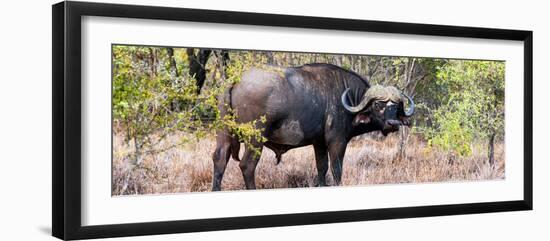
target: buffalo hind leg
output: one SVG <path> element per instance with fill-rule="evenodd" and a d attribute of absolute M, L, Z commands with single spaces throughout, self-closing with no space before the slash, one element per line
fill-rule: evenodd
<path fill-rule="evenodd" d="M 225 134 L 218 134 L 217 141 L 217 145 L 212 157 L 213 161 L 213 170 L 212 187 L 212 191 L 221 191 L 221 184 L 223 177 L 231 152 L 231 144 L 232 138 Z"/>
<path fill-rule="evenodd" d="M 256 189 L 255 182 L 255 170 L 260 158 L 263 146 L 260 144 L 256 144 L 249 146 L 247 145 L 242 159 L 239 164 L 239 166 L 242 172 L 246 188 L 247 189 Z"/>
<path fill-rule="evenodd" d="M 329 144 L 328 149 L 330 160 L 330 162 L 331 172 L 336 186 L 341 184 L 343 169 L 343 161 L 346 149 L 346 142 L 342 141 L 336 141 L 334 142 Z"/>
<path fill-rule="evenodd" d="M 321 186 L 326 186 L 326 176 L 328 169 L 328 161 L 327 148 L 325 144 L 321 144 L 315 144 L 314 147 L 316 163 L 316 165 L 318 172 L 318 185 Z"/>

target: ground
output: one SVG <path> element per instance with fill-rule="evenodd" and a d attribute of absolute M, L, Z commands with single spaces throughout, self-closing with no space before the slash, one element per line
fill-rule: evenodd
<path fill-rule="evenodd" d="M 394 133 L 385 138 L 379 135 L 364 135 L 353 139 L 348 145 L 344 161 L 344 169 L 342 185 L 363 185 L 434 182 L 451 182 L 502 179 L 505 177 L 504 168 L 504 144 L 498 143 L 495 149 L 495 165 L 491 167 L 486 158 L 486 146 L 474 145 L 472 156 L 463 157 L 429 146 L 421 139 L 411 135 L 405 149 L 405 156 L 399 158 L 399 133 Z M 205 138 L 196 143 L 190 143 L 162 152 L 146 156 L 140 166 L 133 165 L 127 155 L 132 152 L 132 146 L 126 144 L 122 134 L 115 134 L 113 138 L 113 164 L 112 195 L 152 194 L 171 193 L 200 192 L 210 191 L 212 174 L 212 153 L 215 148 L 215 138 L 211 136 Z M 264 148 L 260 162 L 256 170 L 256 185 L 258 189 L 313 187 L 317 185 L 317 176 L 312 145 L 291 150 L 284 154 L 281 163 L 277 165 L 275 155 L 271 150 Z M 244 184 L 237 160 L 230 159 L 222 184 L 222 190 L 244 190 Z M 179 141 L 184 134 L 180 133 L 166 138 L 158 147 L 170 146 Z M 328 184 L 333 183 L 329 170 L 327 178 Z"/>

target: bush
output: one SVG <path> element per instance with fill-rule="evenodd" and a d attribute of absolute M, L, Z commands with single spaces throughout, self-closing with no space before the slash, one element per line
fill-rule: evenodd
<path fill-rule="evenodd" d="M 217 97 L 224 93 L 226 89 L 240 80 L 244 67 L 241 61 L 233 61 L 226 67 L 227 73 L 223 73 L 218 76 L 218 81 L 199 91 L 195 78 L 186 73 L 176 76 L 177 71 L 171 71 L 172 61 L 166 48 L 157 48 L 126 46 L 113 46 L 113 114 L 114 124 L 125 133 L 125 141 L 132 144 L 135 151 L 131 154 L 135 164 L 139 165 L 144 155 L 156 153 L 202 138 L 206 135 L 214 133 L 218 130 L 227 129 L 235 133 L 244 143 L 249 143 L 254 139 L 262 141 L 261 130 L 257 129 L 257 121 L 246 123 L 239 123 L 235 121 L 235 114 L 229 109 L 227 115 L 222 116 L 218 107 Z M 193 134 L 182 137 L 181 141 L 169 147 L 158 148 L 157 145 L 168 135 L 179 131 Z M 184 50 L 175 53 L 183 56 L 182 60 L 188 59 Z"/>

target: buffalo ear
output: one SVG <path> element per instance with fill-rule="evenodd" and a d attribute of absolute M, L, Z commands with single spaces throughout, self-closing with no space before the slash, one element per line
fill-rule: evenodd
<path fill-rule="evenodd" d="M 369 116 L 363 113 L 359 113 L 354 117 L 353 124 L 355 126 L 361 124 L 368 124 L 371 120 Z"/>

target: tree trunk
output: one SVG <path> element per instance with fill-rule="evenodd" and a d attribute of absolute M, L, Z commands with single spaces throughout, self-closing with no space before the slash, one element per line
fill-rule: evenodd
<path fill-rule="evenodd" d="M 157 67 L 157 59 L 158 61 L 156 50 L 152 48 L 149 48 L 149 59 L 150 75 L 152 78 L 156 77 L 157 73 L 156 69 Z"/>
<path fill-rule="evenodd" d="M 267 64 L 270 65 L 274 65 L 275 63 L 274 64 L 274 59 L 273 52 L 272 51 L 268 51 L 266 52 L 267 56 Z"/>
<path fill-rule="evenodd" d="M 369 81 L 376 73 L 380 65 L 382 65 L 383 59 L 382 57 L 373 57 L 371 58 L 375 58 L 372 61 L 370 56 L 369 58 L 368 56 L 366 60 L 367 73 L 367 77 Z M 389 76 L 387 76 L 387 71 L 386 73 L 386 79 L 389 79 Z M 372 65 L 370 64 L 373 63 Z"/>
<path fill-rule="evenodd" d="M 134 166 L 141 166 L 142 160 L 142 148 L 143 144 L 138 140 L 138 137 L 134 137 L 133 142 L 134 140 L 134 158 L 133 162 Z"/>
<path fill-rule="evenodd" d="M 399 159 L 404 159 L 406 155 L 406 145 L 408 141 L 409 137 L 410 128 L 406 126 L 401 126 L 400 136 L 399 147 L 399 154 L 398 152 Z"/>
<path fill-rule="evenodd" d="M 170 70 L 172 75 L 176 77 L 179 77 L 180 75 L 179 71 L 178 71 L 176 62 L 174 56 L 174 52 L 173 48 L 167 48 L 167 52 L 169 57 L 170 65 Z"/>
<path fill-rule="evenodd" d="M 405 66 L 404 76 L 405 82 L 405 87 L 403 91 L 406 95 L 413 96 L 414 94 L 414 89 L 409 89 L 405 88 L 413 81 L 413 76 L 416 60 L 415 58 L 410 59 L 409 57 L 408 61 Z M 406 144 L 409 138 L 409 134 L 410 130 L 408 126 L 401 126 L 402 130 L 400 136 L 400 143 L 399 156 L 402 160 L 405 156 L 405 150 Z"/>
<path fill-rule="evenodd" d="M 488 161 L 491 166 L 494 166 L 494 143 L 496 134 L 493 132 L 490 136 L 488 146 Z"/>
<path fill-rule="evenodd" d="M 197 91 L 199 94 L 205 82 L 206 76 L 206 64 L 211 54 L 212 50 L 206 49 L 199 49 L 196 55 L 193 48 L 187 48 L 187 52 L 189 59 L 189 75 L 195 78 L 197 87 Z"/>
<path fill-rule="evenodd" d="M 217 65 L 216 67 L 219 73 L 220 73 L 222 83 L 224 80 L 225 82 L 226 76 L 228 63 L 230 59 L 228 51 L 225 50 L 215 51 L 215 55 L 217 59 Z"/>
<path fill-rule="evenodd" d="M 290 53 L 283 53 L 286 63 L 286 65 L 291 65 L 291 60 Z"/>

